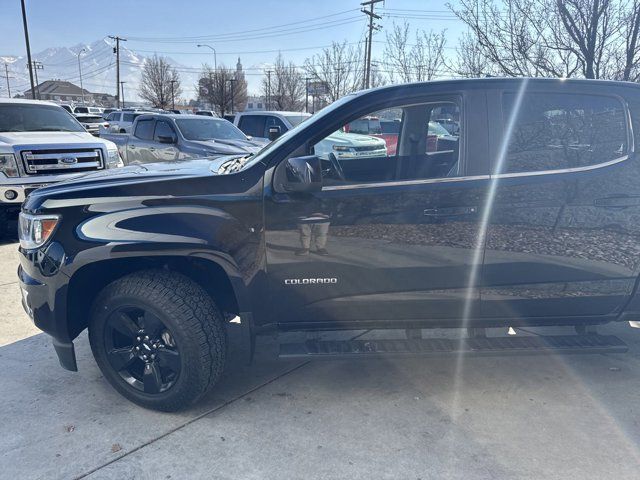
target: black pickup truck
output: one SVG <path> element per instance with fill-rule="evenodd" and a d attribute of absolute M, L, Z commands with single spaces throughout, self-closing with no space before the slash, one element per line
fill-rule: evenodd
<path fill-rule="evenodd" d="M 405 329 L 406 340 L 313 340 L 280 344 L 281 357 L 362 357 L 392 354 L 598 353 L 626 351 L 626 345 L 616 337 L 597 334 L 594 327 L 611 321 L 640 321 L 640 161 L 635 150 L 640 130 L 640 86 L 628 83 L 581 80 L 521 79 L 481 79 L 432 82 L 384 87 L 345 96 L 253 155 L 137 166 L 92 174 L 35 191 L 26 200 L 20 218 L 21 264 L 19 271 L 24 307 L 39 328 L 50 334 L 62 367 L 77 370 L 73 340 L 87 327 L 92 351 L 107 380 L 124 396 L 143 406 L 172 411 L 189 405 L 216 383 L 225 365 L 228 321 L 239 322 L 250 353 L 256 336 L 267 332 L 366 329 Z M 321 155 L 313 147 L 351 121 L 372 117 L 400 122 L 394 149 L 383 149 L 378 157 L 338 143 Z M 575 326 L 573 335 L 492 337 L 485 328 L 526 326 Z M 458 125 L 457 133 L 442 142 L 428 130 L 441 117 Z M 460 328 L 466 335 L 456 340 L 426 337 L 425 330 L 435 328 Z"/>

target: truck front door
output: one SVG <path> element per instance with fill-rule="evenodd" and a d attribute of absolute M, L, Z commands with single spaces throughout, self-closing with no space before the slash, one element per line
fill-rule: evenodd
<path fill-rule="evenodd" d="M 488 170 L 485 99 L 484 93 L 438 92 L 424 87 L 424 96 L 380 101 L 364 114 L 353 119 L 353 112 L 362 111 L 363 105 L 352 105 L 340 115 L 336 112 L 335 123 L 323 130 L 311 144 L 323 144 L 324 179 L 322 191 L 315 193 L 280 193 L 268 186 L 265 202 L 267 265 L 272 302 L 272 321 L 279 323 L 322 323 L 328 326 L 366 325 L 389 321 L 451 326 L 465 315 L 474 316 L 479 308 L 479 291 L 472 281 L 482 265 L 483 244 L 478 244 L 480 213 L 487 192 Z M 334 143 L 331 152 L 325 152 L 328 137 L 348 122 L 370 115 L 401 120 L 398 145 L 392 155 L 380 154 L 380 148 L 369 145 L 357 147 Z M 427 144 L 429 122 L 444 109 L 455 112 L 464 127 L 455 139 L 448 135 L 434 152 Z M 350 168 L 350 162 L 358 162 L 359 168 Z M 369 169 L 361 168 L 367 162 Z"/>
<path fill-rule="evenodd" d="M 134 125 L 134 129 L 133 134 L 129 137 L 127 145 L 127 159 L 129 164 L 134 164 L 147 163 L 155 161 L 155 144 L 153 140 L 154 135 L 155 119 L 149 118 L 137 121 Z"/>

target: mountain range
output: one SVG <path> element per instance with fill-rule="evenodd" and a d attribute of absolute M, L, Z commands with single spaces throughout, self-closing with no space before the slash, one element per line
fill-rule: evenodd
<path fill-rule="evenodd" d="M 79 44 L 68 47 L 51 47 L 32 54 L 32 60 L 41 63 L 43 68 L 36 71 L 39 82 L 54 79 L 66 80 L 80 86 L 80 79 L 78 65 L 78 51 L 85 50 L 80 56 L 82 71 L 83 87 L 90 92 L 115 94 L 116 86 L 116 57 L 113 43 L 106 38 L 87 44 Z M 125 100 L 130 101 L 139 100 L 138 91 L 143 66 L 147 58 L 130 50 L 120 43 L 120 80 L 125 82 Z M 26 56 L 0 55 L 0 77 L 4 77 L 5 71 L 1 63 L 8 64 L 12 97 L 29 89 L 29 75 Z M 197 73 L 187 73 L 183 71 L 179 72 L 185 96 L 193 96 L 192 86 L 197 83 Z M 7 96 L 7 87 L 5 78 L 0 78 L 0 96 Z M 186 68 L 170 58 L 166 58 L 172 67 L 182 69 Z"/>

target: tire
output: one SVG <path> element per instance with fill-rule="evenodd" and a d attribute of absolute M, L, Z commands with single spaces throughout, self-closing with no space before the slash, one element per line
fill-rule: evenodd
<path fill-rule="evenodd" d="M 225 367 L 227 339 L 222 315 L 210 296 L 198 285 L 184 275 L 160 270 L 148 270 L 134 273 L 115 281 L 104 288 L 95 301 L 89 323 L 89 338 L 93 354 L 100 369 L 106 378 L 117 391 L 131 401 L 146 408 L 164 411 L 176 411 L 188 407 L 204 395 L 218 380 Z M 150 330 L 160 322 L 165 329 L 162 334 L 155 333 L 134 338 L 122 334 L 121 318 L 134 319 L 127 332 L 135 327 Z M 136 352 L 135 345 L 158 355 L 155 360 L 139 358 L 142 352 Z M 123 359 L 119 352 L 126 351 L 126 367 L 114 366 L 114 358 Z M 174 370 L 164 368 L 169 364 L 160 362 L 166 355 L 173 359 Z M 143 345 L 137 341 L 152 342 L 154 336 L 165 344 Z M 152 377 L 157 381 L 149 382 L 155 387 L 147 389 L 147 379 Z M 147 376 L 152 370 L 159 373 Z M 152 352 L 148 346 L 159 349 Z M 129 341 L 134 345 L 129 351 Z"/>

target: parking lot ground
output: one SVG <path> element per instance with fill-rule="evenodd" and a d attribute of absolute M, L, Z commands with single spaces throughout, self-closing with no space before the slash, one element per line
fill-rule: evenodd
<path fill-rule="evenodd" d="M 17 265 L 16 244 L 0 244 L 0 390 L 3 399 L 0 411 L 0 478 L 180 479 L 187 478 L 256 479 L 306 478 L 393 479 L 608 479 L 637 478 L 640 467 L 640 332 L 622 324 L 605 326 L 601 331 L 618 335 L 631 346 L 629 354 L 466 358 L 460 362 L 454 357 L 361 360 L 357 361 L 283 361 L 275 359 L 276 343 L 273 337 L 260 338 L 257 358 L 252 366 L 241 365 L 237 331 L 231 330 L 232 352 L 224 379 L 201 403 L 186 412 L 165 414 L 144 410 L 124 400 L 108 385 L 94 363 L 85 333 L 76 341 L 79 373 L 66 372 L 60 368 L 47 336 L 38 334 L 22 311 L 15 276 Z"/>

